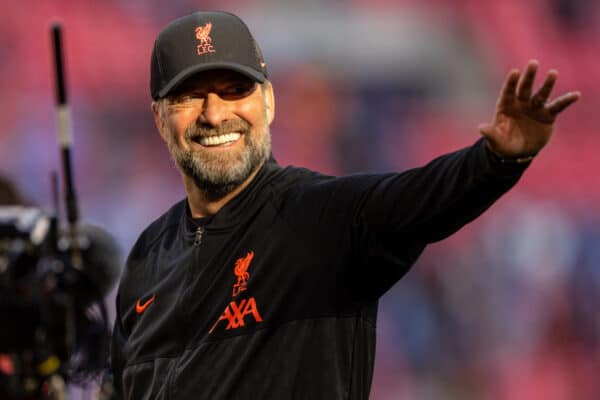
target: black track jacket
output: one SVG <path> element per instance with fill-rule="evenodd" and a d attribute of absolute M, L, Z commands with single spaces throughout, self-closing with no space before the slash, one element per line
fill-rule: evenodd
<path fill-rule="evenodd" d="M 111 356 L 116 390 L 126 399 L 203 399 L 218 400 L 247 399 L 368 399 L 374 362 L 377 300 L 406 273 L 427 244 L 445 238 L 476 217 L 516 183 L 526 166 L 502 163 L 486 147 L 482 139 L 469 148 L 437 158 L 425 166 L 398 174 L 363 174 L 335 178 L 299 168 L 281 168 L 273 161 L 267 162 L 247 188 L 225 206 L 204 226 L 195 226 L 185 200 L 177 203 L 143 232 L 130 253 L 117 295 L 117 313 Z"/>

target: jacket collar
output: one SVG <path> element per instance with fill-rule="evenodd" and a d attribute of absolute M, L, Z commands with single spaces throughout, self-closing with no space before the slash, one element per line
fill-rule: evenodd
<path fill-rule="evenodd" d="M 268 200 L 269 196 L 265 195 L 266 190 L 270 192 L 270 187 L 269 183 L 276 177 L 281 168 L 272 156 L 263 165 L 252 181 L 236 196 L 224 205 L 209 221 L 203 228 L 207 231 L 227 230 L 240 223 L 252 217 L 263 205 Z M 194 220 L 191 216 L 191 213 L 187 199 L 181 203 L 185 210 L 182 214 L 182 225 L 185 237 L 193 237 L 199 225 Z"/>

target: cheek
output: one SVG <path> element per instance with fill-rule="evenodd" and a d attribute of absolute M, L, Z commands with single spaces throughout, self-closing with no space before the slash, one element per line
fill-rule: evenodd
<path fill-rule="evenodd" d="M 162 136 L 165 142 L 169 147 L 174 146 L 178 148 L 181 148 L 186 146 L 184 139 L 183 140 L 185 130 L 181 131 L 178 130 L 167 121 L 164 126 L 164 131 Z"/>
<path fill-rule="evenodd" d="M 184 137 L 186 129 L 196 120 L 188 113 L 179 112 L 171 114 L 165 121 L 165 126 L 171 138 Z"/>
<path fill-rule="evenodd" d="M 238 103 L 236 109 L 236 114 L 241 118 L 245 120 L 254 126 L 264 125 L 266 120 L 265 104 L 262 98 L 254 99 Z"/>

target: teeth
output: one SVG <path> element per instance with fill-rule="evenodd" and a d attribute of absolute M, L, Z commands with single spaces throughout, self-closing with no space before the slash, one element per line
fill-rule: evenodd
<path fill-rule="evenodd" d="M 241 134 L 236 132 L 216 136 L 204 137 L 200 138 L 199 143 L 204 146 L 216 146 L 236 141 L 241 137 Z"/>

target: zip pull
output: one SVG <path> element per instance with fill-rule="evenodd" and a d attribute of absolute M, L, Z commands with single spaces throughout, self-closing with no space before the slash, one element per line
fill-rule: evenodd
<path fill-rule="evenodd" d="M 195 232 L 195 234 L 194 245 L 197 246 L 201 244 L 202 243 L 202 239 L 204 232 L 204 228 L 202 227 L 198 227 Z"/>

